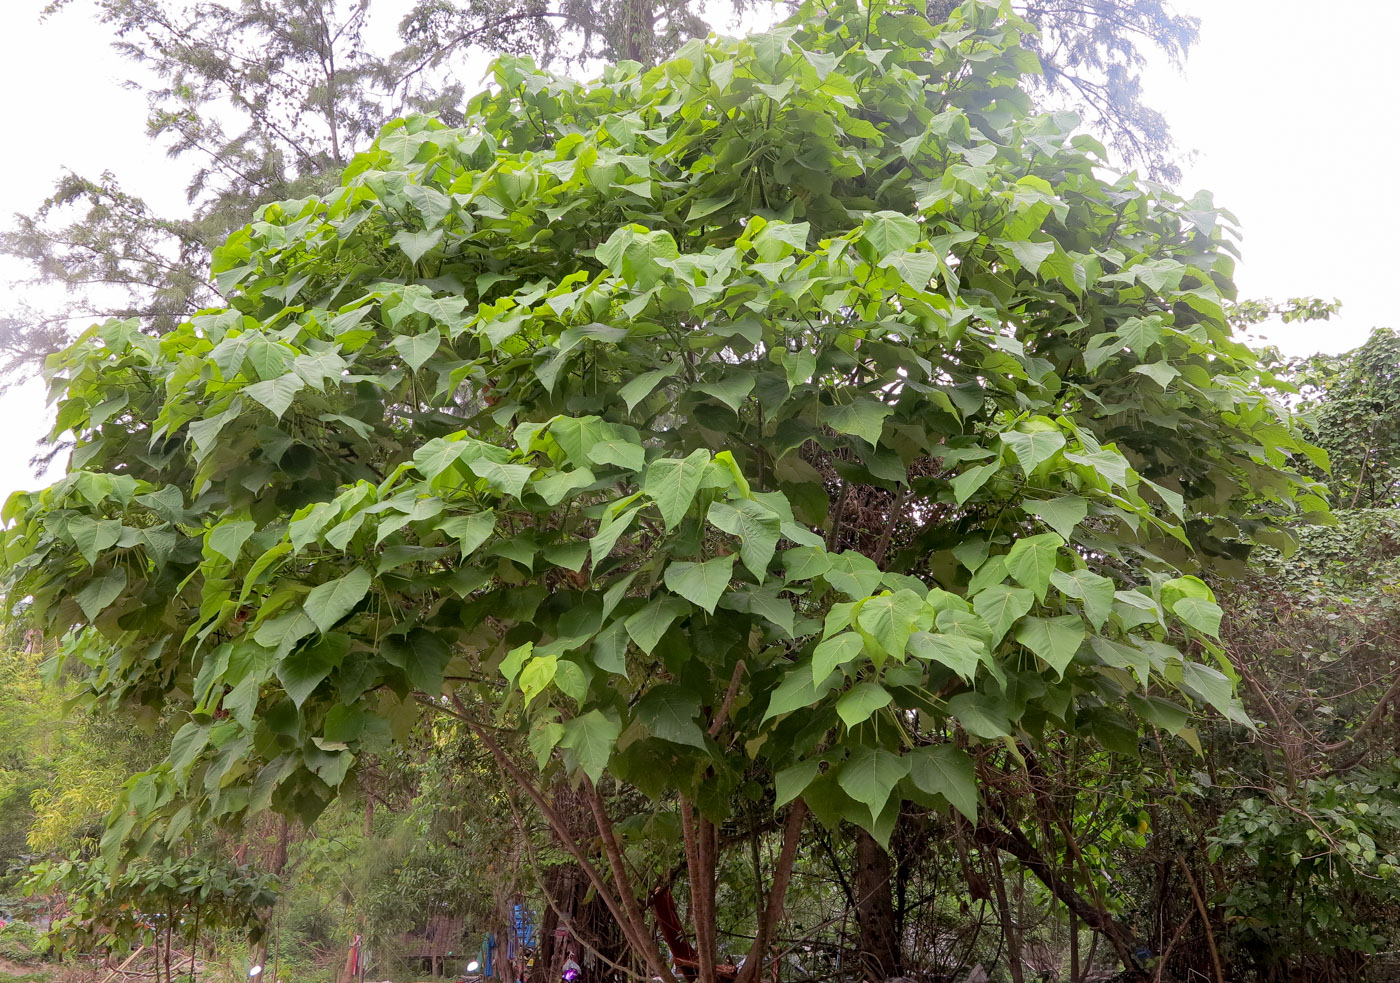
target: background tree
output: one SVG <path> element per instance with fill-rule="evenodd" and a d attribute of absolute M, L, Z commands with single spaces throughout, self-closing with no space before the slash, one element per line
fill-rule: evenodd
<path fill-rule="evenodd" d="M 335 173 L 385 120 L 412 106 L 458 123 L 464 94 L 451 69 L 464 51 L 485 49 L 532 56 L 543 63 L 636 60 L 648 66 L 672 54 L 682 42 L 710 31 L 710 22 L 691 0 L 627 0 L 549 5 L 488 0 L 421 0 L 402 18 L 398 51 L 373 51 L 364 40 L 370 0 L 249 0 L 179 4 L 165 0 L 96 0 L 97 15 L 114 31 L 114 46 L 138 68 L 151 105 L 148 136 L 166 142 L 170 155 L 194 162 L 187 215 L 164 215 L 124 187 L 119 174 L 63 175 L 49 200 L 0 236 L 0 250 L 27 263 L 35 283 L 61 284 L 73 302 L 52 311 L 18 304 L 0 314 L 0 374 L 31 371 L 88 323 L 108 317 L 140 318 L 145 330 L 157 334 L 222 298 L 223 286 L 207 277 L 210 250 L 263 203 L 326 190 Z M 1135 0 L 1130 5 L 1097 0 L 1093 3 L 1027 3 L 1016 8 L 1043 33 L 1027 39 L 1047 69 L 1035 82 L 1046 99 L 1075 106 L 1129 160 L 1167 178 L 1175 176 L 1166 126 L 1139 98 L 1139 76 L 1148 50 L 1158 49 L 1178 63 L 1195 40 L 1195 22 L 1173 14 L 1161 0 Z M 928 7 L 931 19 L 944 18 L 953 4 L 944 0 Z M 59 0 L 46 8 L 52 12 L 72 2 Z"/>

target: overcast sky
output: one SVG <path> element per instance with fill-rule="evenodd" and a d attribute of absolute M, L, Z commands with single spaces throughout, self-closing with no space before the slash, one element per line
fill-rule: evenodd
<path fill-rule="evenodd" d="M 1400 87 L 1400 61 L 1392 50 L 1400 29 L 1400 5 L 1389 0 L 1337 0 L 1321 8 L 1312 0 L 1177 0 L 1176 9 L 1201 18 L 1201 39 L 1182 74 L 1156 67 L 1147 79 L 1146 101 L 1164 112 L 1185 154 L 1183 193 L 1205 188 L 1240 219 L 1244 232 L 1244 261 L 1236 273 L 1242 297 L 1338 297 L 1344 304 L 1342 316 L 1324 324 L 1280 326 L 1266 330 L 1267 339 L 1291 354 L 1345 350 L 1361 343 L 1372 326 L 1396 323 L 1389 313 L 1393 243 L 1388 229 L 1400 203 L 1400 185 L 1389 175 L 1400 154 L 1400 135 L 1391 121 Z M 0 87 L 10 108 L 8 151 L 0 160 L 0 222 L 16 211 L 33 211 L 64 167 L 87 175 L 112 170 L 127 189 L 176 215 L 182 206 L 188 165 L 170 160 L 144 136 L 145 97 L 122 86 L 133 70 L 109 50 L 106 29 L 92 22 L 82 0 L 42 25 L 37 18 L 45 0 L 7 0 L 0 32 Z M 0 399 L 0 502 L 14 489 L 38 484 L 27 463 L 47 426 L 42 387 L 31 382 Z M 22 275 L 20 267 L 0 265 L 0 284 Z M 11 289 L 0 309 L 21 294 Z"/>

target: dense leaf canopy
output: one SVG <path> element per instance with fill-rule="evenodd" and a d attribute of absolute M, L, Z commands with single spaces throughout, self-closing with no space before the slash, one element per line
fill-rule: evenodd
<path fill-rule="evenodd" d="M 1193 741 L 1187 704 L 1240 717 L 1202 565 L 1242 557 L 1254 540 L 1284 545 L 1282 523 L 1327 509 L 1316 484 L 1294 468 L 1304 454 L 1322 462 L 1269 392 L 1280 386 L 1232 336 L 1221 306 L 1233 297 L 1230 225 L 1204 195 L 1188 202 L 1134 176 L 1106 177 L 1101 148 L 1066 115 L 1032 115 L 1020 79 L 1038 64 L 1017 42 L 1023 25 L 986 3 L 969 2 L 940 25 L 901 7 L 807 6 L 782 28 L 749 39 L 692 41 L 655 69 L 620 66 L 583 85 L 505 57 L 459 128 L 416 117 L 394 123 L 348 167 L 338 194 L 272 205 L 216 252 L 214 276 L 233 301 L 154 339 L 129 322 L 97 326 L 50 363 L 60 430 L 78 439 L 68 477 L 7 504 L 9 593 L 62 632 L 98 698 L 155 708 L 174 698 L 190 712 L 164 764 L 127 784 L 106 845 L 178 838 L 190 824 L 272 806 L 314 816 L 366 752 L 384 747 L 425 705 L 525 727 L 541 766 L 616 777 L 656 796 L 676 788 L 717 816 L 746 774 L 775 785 L 778 805 L 800 794 L 824 823 L 851 820 L 886 838 L 903 798 L 977 810 L 970 743 L 1067 731 L 1132 754 L 1144 722 Z"/>

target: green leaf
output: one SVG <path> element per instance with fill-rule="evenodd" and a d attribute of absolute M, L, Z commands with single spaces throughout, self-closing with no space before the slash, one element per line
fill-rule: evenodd
<path fill-rule="evenodd" d="M 1075 527 L 1084 520 L 1088 512 L 1088 501 L 1082 497 L 1070 495 L 1048 500 L 1029 500 L 1023 503 L 1024 510 L 1040 518 L 1065 540 L 1070 540 Z"/>
<path fill-rule="evenodd" d="M 690 390 L 714 397 L 737 414 L 745 401 L 754 388 L 757 378 L 749 371 L 732 371 L 719 381 L 693 385 Z"/>
<path fill-rule="evenodd" d="M 795 389 L 811 380 L 816 371 L 816 355 L 809 350 L 803 349 L 795 352 L 786 350 L 780 351 L 781 359 L 789 389 Z"/>
<path fill-rule="evenodd" d="M 910 772 L 910 760 L 882 749 L 860 746 L 853 749 L 848 759 L 842 764 L 838 773 L 838 784 L 852 798 L 868 807 L 873 816 L 882 811 L 895 786 Z"/>
<path fill-rule="evenodd" d="M 518 499 L 525 484 L 533 474 L 534 469 L 528 465 L 506 464 L 484 458 L 480 458 L 471 462 L 470 467 L 473 473 L 484 479 L 496 490 L 507 496 Z"/>
<path fill-rule="evenodd" d="M 864 223 L 864 239 L 873 246 L 878 256 L 882 258 L 894 253 L 907 250 L 918 242 L 921 236 L 921 228 L 918 222 L 904 214 L 892 211 L 879 211 L 868 217 Z"/>
<path fill-rule="evenodd" d="M 918 788 L 927 793 L 940 795 L 971 822 L 977 822 L 978 792 L 972 760 L 964 750 L 949 744 L 919 747 L 911 755 L 911 779 Z"/>
<path fill-rule="evenodd" d="M 1016 640 L 1033 652 L 1054 669 L 1061 678 L 1086 636 L 1083 620 L 1077 615 L 1067 615 L 1053 618 L 1029 617 L 1018 628 Z"/>
<path fill-rule="evenodd" d="M 1187 596 L 1176 600 L 1172 607 L 1172 611 L 1183 623 L 1204 634 L 1218 638 L 1223 613 L 1221 608 L 1214 602 L 1203 598 Z"/>
<path fill-rule="evenodd" d="M 271 380 L 259 382 L 245 387 L 244 392 L 268 409 L 279 420 L 291 404 L 295 396 L 305 385 L 305 381 L 295 373 L 287 373 Z"/>
<path fill-rule="evenodd" d="M 98 555 L 118 542 L 123 532 L 123 526 L 120 520 L 114 519 L 95 520 L 86 516 L 80 516 L 69 521 L 67 528 L 69 535 L 77 548 L 91 566 L 95 563 Z"/>
<path fill-rule="evenodd" d="M 637 404 L 651 394 L 660 383 L 676 374 L 683 363 L 676 361 L 663 368 L 648 371 L 640 374 L 621 387 L 618 392 L 626 404 L 629 412 L 634 411 Z"/>
<path fill-rule="evenodd" d="M 735 558 L 732 554 L 700 563 L 690 562 L 673 562 L 666 569 L 664 579 L 667 587 L 712 614 L 720 598 L 732 579 Z"/>
<path fill-rule="evenodd" d="M 837 675 L 823 680 L 818 684 L 813 681 L 811 661 L 796 665 L 786 673 L 779 685 L 770 692 L 767 708 L 763 717 L 764 721 L 811 705 L 840 681 Z"/>
<path fill-rule="evenodd" d="M 640 508 L 631 508 L 619 514 L 609 514 L 600 524 L 597 532 L 590 540 L 590 549 L 595 569 L 608 557 L 619 539 L 626 531 L 639 512 Z"/>
<path fill-rule="evenodd" d="M 236 563 L 240 554 L 242 546 L 255 530 L 255 523 L 250 520 L 232 521 L 225 520 L 210 530 L 207 537 L 208 548 L 232 562 Z"/>
<path fill-rule="evenodd" d="M 768 567 L 781 534 L 781 518 L 759 502 L 749 499 L 743 499 L 734 504 L 719 502 L 712 504 L 707 515 L 708 521 L 723 531 L 741 538 L 741 559 L 761 585 L 766 577 Z"/>
<path fill-rule="evenodd" d="M 1016 621 L 1029 611 L 1034 601 L 1034 596 L 1030 591 L 999 584 L 988 587 L 977 593 L 973 599 L 973 610 L 993 631 L 993 642 L 999 641 Z"/>
<path fill-rule="evenodd" d="M 392 237 L 391 242 L 399 246 L 412 262 L 416 263 L 430 250 L 442 242 L 444 232 L 441 228 L 421 232 L 401 231 Z"/>
<path fill-rule="evenodd" d="M 644 696 L 637 706 L 637 717 L 645 723 L 656 738 L 704 750 L 706 746 L 704 735 L 696 720 L 700 707 L 699 699 L 672 684 L 655 687 Z"/>
<path fill-rule="evenodd" d="M 524 666 L 519 675 L 519 688 L 524 696 L 527 707 L 554 682 L 559 663 L 558 655 L 534 656 Z"/>
<path fill-rule="evenodd" d="M 564 723 L 564 733 L 559 746 L 569 749 L 578 766 L 595 783 L 601 779 L 621 730 L 620 725 L 607 717 L 597 709 L 593 709 Z"/>
<path fill-rule="evenodd" d="M 415 468 L 427 478 L 432 479 L 446 471 L 459 461 L 469 445 L 460 441 L 449 441 L 442 438 L 435 438 L 421 445 L 412 456 Z"/>
<path fill-rule="evenodd" d="M 1029 432 L 1007 431 L 1000 434 L 1000 438 L 1013 452 L 1024 473 L 1028 476 L 1041 464 L 1048 460 L 1065 445 L 1065 438 L 1060 432 L 1052 430 L 1038 430 Z"/>
<path fill-rule="evenodd" d="M 431 329 L 418 335 L 396 335 L 393 340 L 393 346 L 410 368 L 415 372 L 435 354 L 442 340 L 442 334 L 437 329 Z"/>
<path fill-rule="evenodd" d="M 863 640 L 857 632 L 846 631 L 825 640 L 818 644 L 813 652 L 811 673 L 813 677 L 823 679 L 830 675 L 834 670 L 859 656 L 863 650 Z"/>
<path fill-rule="evenodd" d="M 784 551 L 782 561 L 786 580 L 790 582 L 811 579 L 825 575 L 831 567 L 830 557 L 823 548 L 811 546 L 802 546 Z"/>
<path fill-rule="evenodd" d="M 731 596 L 745 598 L 750 612 L 764 618 L 779 628 L 790 638 L 794 637 L 795 619 L 792 602 L 780 596 L 773 590 L 747 590 L 737 592 Z"/>
<path fill-rule="evenodd" d="M 1056 570 L 1051 574 L 1051 581 L 1064 595 L 1082 600 L 1084 609 L 1090 624 L 1096 631 L 1101 630 L 1111 613 L 1115 590 L 1113 581 L 1084 569 L 1069 571 Z"/>
<path fill-rule="evenodd" d="M 354 609 L 368 592 L 372 579 L 369 571 L 363 568 L 356 568 L 341 578 L 318 585 L 307 595 L 303 604 L 303 610 L 321 632 L 327 632 Z"/>
<path fill-rule="evenodd" d="M 286 656 L 275 666 L 275 672 L 285 691 L 299 708 L 323 680 L 342 662 L 350 647 L 350 637 L 334 632 L 324 636 L 314 645 L 304 647 Z"/>
<path fill-rule="evenodd" d="M 1043 242 L 1035 242 L 1023 240 L 1008 242 L 1013 255 L 1022 268 L 1032 275 L 1038 274 L 1043 263 L 1055 251 L 1056 245 L 1053 241 Z"/>
<path fill-rule="evenodd" d="M 571 492 L 589 486 L 597 480 L 592 471 L 583 468 L 569 471 L 554 472 L 533 482 L 533 487 L 549 507 L 557 505 Z"/>
<path fill-rule="evenodd" d="M 445 670 L 452 657 L 451 651 L 435 632 L 422 628 L 416 628 L 404 636 L 390 636 L 381 642 L 380 651 L 385 660 L 404 669 L 414 688 L 430 695 L 440 695 Z"/>
<path fill-rule="evenodd" d="M 672 529 L 683 519 L 698 492 L 703 474 L 711 459 L 709 450 L 698 449 L 684 459 L 660 458 L 652 462 L 647 468 L 642 489 L 657 505 L 667 528 Z"/>
<path fill-rule="evenodd" d="M 969 637 L 920 631 L 913 634 L 910 638 L 908 646 L 910 653 L 921 660 L 936 662 L 946 667 L 969 683 L 974 679 L 979 665 L 986 656 L 984 648 L 980 642 Z"/>
<path fill-rule="evenodd" d="M 915 624 L 924 612 L 923 599 L 912 591 L 903 589 L 892 593 L 887 592 L 866 601 L 861 605 L 857 618 L 858 624 L 876 640 L 884 651 L 891 656 L 902 657 L 909 638 L 915 629 Z"/>
<path fill-rule="evenodd" d="M 626 619 L 624 623 L 629 636 L 642 652 L 650 654 L 656 644 L 675 620 L 689 613 L 690 605 L 679 597 L 667 596 L 652 600 L 648 605 Z"/>
<path fill-rule="evenodd" d="M 1098 636 L 1094 636 L 1090 638 L 1091 646 L 1100 659 L 1107 665 L 1132 671 L 1142 686 L 1147 687 L 1152 668 L 1152 663 L 1148 653 L 1137 647 L 1128 645 Z"/>
<path fill-rule="evenodd" d="M 1163 390 L 1167 390 L 1172 380 L 1181 374 L 1179 370 L 1165 361 L 1137 365 L 1132 368 L 1133 372 L 1147 376 L 1159 385 Z"/>
<path fill-rule="evenodd" d="M 124 567 L 116 566 L 93 578 L 76 593 L 75 599 L 89 621 L 95 620 L 125 589 L 127 582 L 127 574 Z"/>
<path fill-rule="evenodd" d="M 316 625 L 299 607 L 289 612 L 262 623 L 254 633 L 254 639 L 259 645 L 272 649 L 284 654 L 290 651 L 297 641 L 316 630 Z"/>
<path fill-rule="evenodd" d="M 1032 591 L 1043 604 L 1052 572 L 1055 568 L 1058 551 L 1065 541 L 1057 534 L 1047 533 L 1017 540 L 1007 555 L 1005 561 L 1007 570 L 1016 581 Z"/>
<path fill-rule="evenodd" d="M 873 448 L 879 444 L 885 418 L 894 412 L 893 406 L 867 396 L 860 396 L 850 403 L 832 406 L 822 406 L 822 420 L 838 432 L 859 437 Z"/>
<path fill-rule="evenodd" d="M 862 723 L 877 711 L 889 705 L 892 698 L 889 692 L 876 682 L 862 682 L 847 692 L 837 701 L 836 708 L 838 714 L 849 729 Z"/>
<path fill-rule="evenodd" d="M 829 568 L 823 576 L 834 588 L 852 598 L 862 598 L 868 596 L 879 587 L 883 575 L 878 566 L 869 558 L 858 552 L 852 550 L 834 554 L 827 554 L 829 561 Z"/>
<path fill-rule="evenodd" d="M 806 790 L 820 770 L 820 760 L 806 760 L 775 773 L 774 777 L 775 795 L 774 809 L 780 808 L 798 797 Z"/>
<path fill-rule="evenodd" d="M 636 432 L 629 427 L 624 430 L 620 428 L 612 428 L 602 434 L 588 449 L 586 456 L 590 463 L 598 465 L 613 465 L 629 471 L 640 471 L 645 465 L 645 450 L 639 442 Z"/>
<path fill-rule="evenodd" d="M 532 655 L 534 647 L 533 642 L 527 642 L 522 645 L 512 649 L 501 662 L 499 670 L 508 682 L 514 683 L 526 659 Z"/>
<path fill-rule="evenodd" d="M 980 692 L 964 692 L 956 695 L 949 699 L 947 706 L 949 714 L 953 716 L 965 730 L 974 735 L 986 739 L 994 739 L 1011 735 L 1013 730 L 1004 699 Z"/>
<path fill-rule="evenodd" d="M 449 537 L 458 541 L 460 554 L 464 558 L 472 554 L 495 531 L 495 510 L 489 509 L 469 515 L 459 515 L 440 520 L 436 527 Z"/>
<path fill-rule="evenodd" d="M 978 466 L 964 471 L 952 479 L 950 483 L 956 504 L 961 506 L 997 472 L 1001 466 L 1000 461 L 996 461 Z"/>
<path fill-rule="evenodd" d="M 1192 662 L 1183 662 L 1181 667 L 1182 673 L 1182 687 L 1195 699 L 1203 699 L 1225 717 L 1234 719 L 1239 710 L 1233 694 L 1233 685 L 1226 676 L 1212 667 Z"/>
<path fill-rule="evenodd" d="M 912 288 L 917 291 L 924 291 L 937 271 L 939 260 L 935 253 L 918 251 L 907 251 L 885 257 L 880 263 L 881 267 L 894 268 L 901 278 Z"/>
<path fill-rule="evenodd" d="M 1162 319 L 1159 315 L 1143 318 L 1135 317 L 1127 320 L 1120 326 L 1117 333 L 1124 345 L 1139 356 L 1143 356 L 1151 346 L 1159 342 L 1162 335 L 1161 327 Z"/>

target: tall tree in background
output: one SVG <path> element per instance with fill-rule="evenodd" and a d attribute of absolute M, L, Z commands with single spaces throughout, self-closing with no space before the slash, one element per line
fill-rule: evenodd
<path fill-rule="evenodd" d="M 1040 33 L 1027 37 L 1027 46 L 1040 57 L 1043 72 L 1031 87 L 1049 101 L 1062 102 L 1080 112 L 1090 130 L 1102 135 L 1129 165 L 1145 167 L 1150 176 L 1175 183 L 1180 177 L 1168 125 L 1161 113 L 1142 102 L 1142 72 L 1154 50 L 1179 69 L 1198 38 L 1199 20 L 1175 13 L 1166 0 L 1024 0 L 1014 5 Z"/>
<path fill-rule="evenodd" d="M 29 262 L 38 281 L 67 287 L 74 303 L 55 311 L 17 310 L 0 319 L 0 358 L 8 368 L 31 363 L 56 350 L 83 320 L 137 316 L 147 331 L 163 333 L 198 310 L 220 301 L 220 287 L 207 277 L 210 249 L 263 204 L 319 190 L 397 107 L 389 98 L 390 69 L 362 41 L 369 0 L 243 0 L 241 4 L 205 3 L 188 6 L 156 0 L 98 0 L 97 13 L 114 34 L 113 47 L 147 74 L 148 136 L 166 142 L 170 156 L 196 162 L 187 189 L 189 214 L 161 217 L 148 203 L 124 190 L 117 176 L 109 171 L 94 179 L 69 172 L 58 181 L 54 194 L 31 216 L 17 216 L 14 228 L 0 236 L 0 251 Z M 56 0 L 45 12 L 53 14 L 72 0 Z"/>
<path fill-rule="evenodd" d="M 463 90 L 443 72 L 463 50 L 487 48 L 580 65 L 592 59 L 656 62 L 710 27 L 693 0 L 568 0 L 556 6 L 535 0 L 419 0 L 399 24 L 402 46 L 397 52 L 373 52 L 364 41 L 371 0 L 248 0 L 185 5 L 169 0 L 96 0 L 97 15 L 113 30 L 115 48 L 148 73 L 149 137 L 167 141 L 170 155 L 194 161 L 186 214 L 166 217 L 124 188 L 117 173 L 65 174 L 46 203 L 0 235 L 0 252 L 26 261 L 36 282 L 67 287 L 72 302 L 51 310 L 18 305 L 0 313 L 0 377 L 13 377 L 63 346 L 75 330 L 104 317 L 139 318 L 145 330 L 159 334 L 222 297 L 222 287 L 206 276 L 211 248 L 264 203 L 326 190 L 327 176 L 347 162 L 382 121 L 412 106 L 453 122 L 459 116 Z M 1103 133 L 1128 161 L 1145 164 L 1154 176 L 1173 177 L 1170 140 L 1161 117 L 1140 102 L 1139 75 L 1147 52 L 1157 48 L 1178 63 L 1195 39 L 1195 21 L 1173 14 L 1163 0 L 1042 0 L 1015 5 L 1043 34 L 1027 41 L 1041 56 L 1045 71 L 1036 84 L 1045 98 L 1083 107 L 1090 127 Z M 935 0 L 927 14 L 939 21 L 952 9 L 951 0 Z M 48 13 L 70 5 L 74 0 L 54 0 Z"/>

